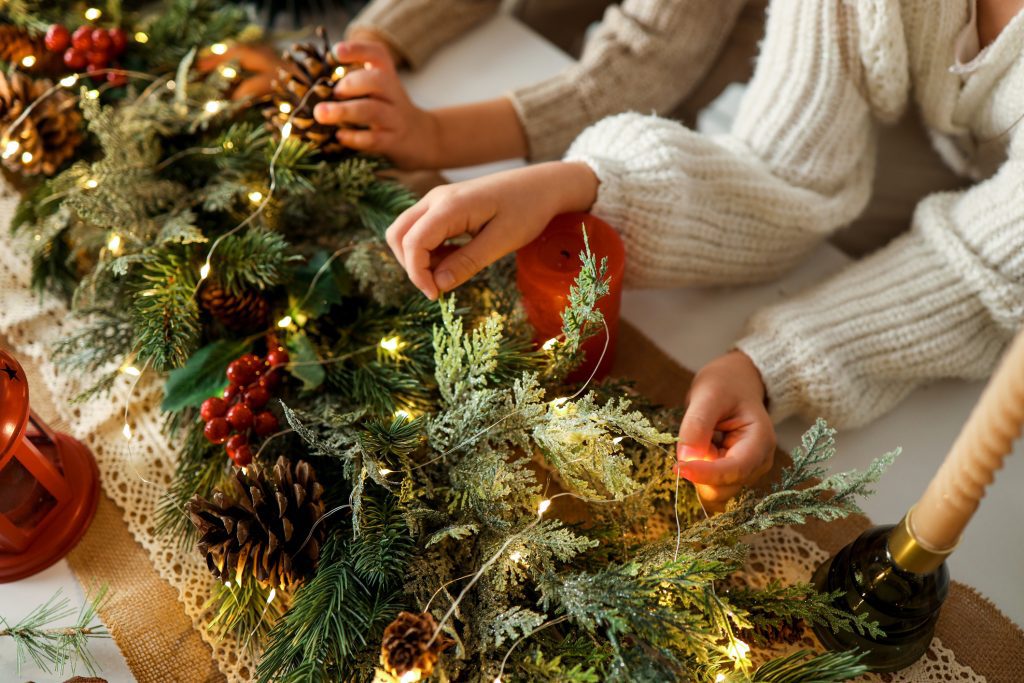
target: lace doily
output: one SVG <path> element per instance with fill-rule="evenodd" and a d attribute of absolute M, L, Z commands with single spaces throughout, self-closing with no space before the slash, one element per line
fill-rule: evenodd
<path fill-rule="evenodd" d="M 156 507 L 171 479 L 176 451 L 161 434 L 162 380 L 149 373 L 137 379 L 125 374 L 111 395 L 83 404 L 57 404 L 64 428 L 90 447 L 96 458 L 104 491 L 118 505 L 134 538 L 145 548 L 158 574 L 175 588 L 187 615 L 212 649 L 214 659 L 229 681 L 249 681 L 255 669 L 255 658 L 232 639 L 221 639 L 210 633 L 203 606 L 215 582 L 198 553 L 183 550 L 153 532 Z M 30 289 L 30 259 L 16 241 L 8 240 L 7 249 L 0 249 L 0 330 L 20 357 L 31 359 L 42 373 L 47 389 L 56 397 L 73 397 L 85 388 L 71 376 L 59 374 L 52 363 L 50 344 L 72 332 L 76 324 L 69 316 L 66 307 L 54 297 L 40 297 Z M 779 529 L 753 539 L 748 583 L 759 587 L 774 578 L 786 583 L 805 580 L 828 554 L 791 529 Z M 893 675 L 867 677 L 863 680 L 916 683 L 984 683 L 985 679 L 963 664 L 936 637 L 925 657 L 908 669 Z M 17 198 L 0 196 L 0 227 L 9 225 Z M 130 404 L 131 441 L 124 439 L 124 406 Z M 805 646 L 817 646 L 808 633 Z"/>

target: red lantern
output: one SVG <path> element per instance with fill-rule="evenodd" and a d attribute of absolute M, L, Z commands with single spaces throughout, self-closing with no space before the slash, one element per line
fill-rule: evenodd
<path fill-rule="evenodd" d="M 7 352 L 0 350 L 0 582 L 10 582 L 32 575 L 51 565 L 68 553 L 83 536 L 95 512 L 98 499 L 98 470 L 91 453 L 84 445 L 66 434 L 54 432 L 30 410 L 27 378 L 20 364 Z"/>

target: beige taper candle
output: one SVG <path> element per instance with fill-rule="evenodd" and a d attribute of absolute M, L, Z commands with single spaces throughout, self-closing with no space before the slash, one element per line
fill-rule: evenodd
<path fill-rule="evenodd" d="M 907 517 L 907 530 L 925 550 L 945 554 L 954 548 L 994 476 L 1011 450 L 1024 425 L 1024 331 L 1017 334 L 940 468 L 923 495 Z"/>

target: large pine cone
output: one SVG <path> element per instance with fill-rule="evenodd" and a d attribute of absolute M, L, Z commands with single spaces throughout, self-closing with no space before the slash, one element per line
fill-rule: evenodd
<path fill-rule="evenodd" d="M 322 43 L 322 49 L 311 43 L 293 45 L 291 51 L 281 55 L 284 62 L 272 84 L 271 101 L 264 107 L 263 113 L 269 125 L 279 133 L 290 117 L 292 125 L 291 134 L 318 147 L 325 154 L 340 153 L 344 148 L 336 137 L 337 127 L 318 123 L 314 117 L 313 110 L 318 103 L 331 99 L 334 85 L 343 74 L 346 67 L 338 60 L 330 46 L 325 30 L 321 26 L 316 32 Z"/>
<path fill-rule="evenodd" d="M 71 156 L 82 139 L 81 127 L 82 119 L 74 97 L 63 89 L 58 90 L 39 102 L 28 116 L 14 129 L 9 128 L 28 106 L 53 85 L 48 79 L 35 80 L 15 70 L 5 74 L 0 72 L 0 129 L 5 135 L 0 141 L 0 154 L 6 167 L 15 172 L 27 175 L 45 174 L 49 176 L 54 174 L 63 162 Z"/>
<path fill-rule="evenodd" d="M 246 333 L 255 331 L 266 326 L 268 322 L 269 304 L 260 291 L 244 290 L 237 295 L 207 280 L 200 291 L 199 297 L 202 308 L 225 327 L 234 332 Z"/>
<path fill-rule="evenodd" d="M 320 549 L 325 533 L 324 526 L 315 524 L 324 513 L 323 487 L 317 482 L 313 468 L 303 460 L 295 464 L 281 456 L 270 472 L 257 464 L 235 470 L 223 490 L 216 490 L 209 501 L 196 496 L 189 502 L 188 513 L 200 536 L 197 547 L 206 557 L 209 570 L 222 581 L 239 581 L 250 574 L 264 587 L 288 588 L 298 585 L 313 574 L 319 561 Z"/>
<path fill-rule="evenodd" d="M 422 679 L 430 676 L 440 654 L 454 643 L 452 639 L 440 632 L 431 644 L 431 639 L 437 629 L 437 622 L 430 613 L 421 613 L 401 612 L 385 629 L 382 640 L 380 663 L 389 674 L 400 678 L 412 671 L 418 671 Z"/>

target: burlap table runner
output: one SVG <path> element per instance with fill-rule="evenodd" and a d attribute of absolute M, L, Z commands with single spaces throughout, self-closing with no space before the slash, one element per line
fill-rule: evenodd
<path fill-rule="evenodd" d="M 158 576 L 144 549 L 132 539 L 119 508 L 103 495 L 93 526 L 67 560 L 79 581 L 85 586 L 109 584 L 112 598 L 100 613 L 138 681 L 224 681 L 224 676 L 217 670 L 210 649 L 196 633 L 171 587 Z M 992 683 L 1018 683 L 1024 680 L 1024 633 L 985 598 L 967 586 L 954 582 L 936 634 L 959 660 Z M 651 399 L 670 406 L 681 406 L 693 374 L 677 364 L 630 324 L 621 325 L 615 375 L 634 381 L 639 391 Z M 809 523 L 798 531 L 829 553 L 834 552 L 870 525 L 868 518 L 858 516 L 829 524 Z M 35 368 L 29 363 L 26 369 L 30 376 L 34 408 L 46 418 L 56 419 L 57 412 Z M 778 452 L 773 475 L 789 461 L 788 455 Z"/>

